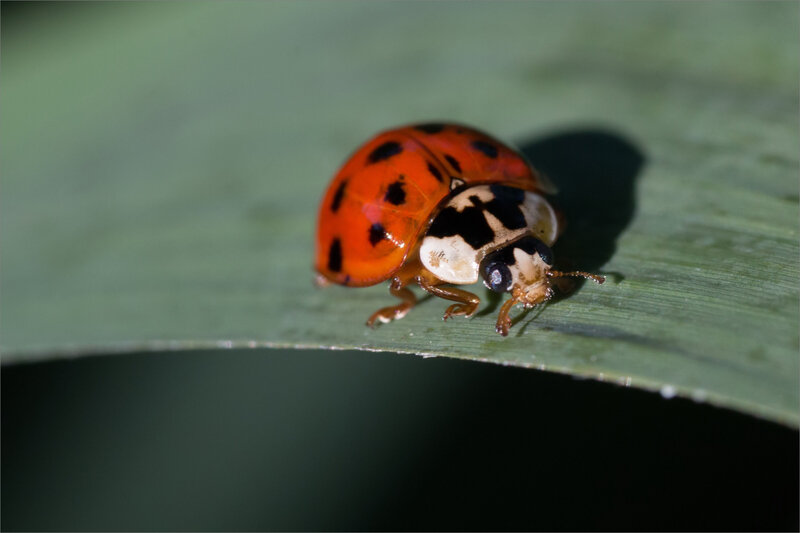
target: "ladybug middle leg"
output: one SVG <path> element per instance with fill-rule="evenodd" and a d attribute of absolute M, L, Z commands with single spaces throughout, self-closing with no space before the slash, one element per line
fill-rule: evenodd
<path fill-rule="evenodd" d="M 476 312 L 480 302 L 480 298 L 474 294 L 464 290 L 451 287 L 444 287 L 437 283 L 432 276 L 425 276 L 424 273 L 416 277 L 417 282 L 422 289 L 438 297 L 453 301 L 458 302 L 449 306 L 443 315 L 443 319 L 446 320 L 452 316 L 462 316 L 470 317 Z"/>

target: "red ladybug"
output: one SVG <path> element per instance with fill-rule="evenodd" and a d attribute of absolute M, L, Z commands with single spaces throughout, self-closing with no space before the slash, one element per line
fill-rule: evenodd
<path fill-rule="evenodd" d="M 551 299 L 553 278 L 568 276 L 586 277 L 602 284 L 605 278 L 583 272 L 554 272 L 551 247 L 560 233 L 559 217 L 543 195 L 555 192 L 519 153 L 485 133 L 459 124 L 430 123 L 406 126 L 381 133 L 360 147 L 336 174 L 321 203 L 318 219 L 315 265 L 320 285 L 332 282 L 352 287 L 369 286 L 390 279 L 390 292 L 403 302 L 374 312 L 367 321 L 368 326 L 401 318 L 416 304 L 416 298 L 407 285 L 416 284 L 431 294 L 456 302 L 447 308 L 443 319 L 458 315 L 473 316 L 480 302 L 479 296 L 450 285 L 472 284 L 480 280 L 491 290 L 512 295 L 501 307 L 495 330 L 505 337 L 512 323 L 508 313 L 517 302 L 528 308 Z"/>

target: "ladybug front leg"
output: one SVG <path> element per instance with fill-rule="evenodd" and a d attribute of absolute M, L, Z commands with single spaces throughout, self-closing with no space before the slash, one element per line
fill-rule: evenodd
<path fill-rule="evenodd" d="M 443 287 L 434 283 L 422 276 L 417 276 L 417 282 L 423 290 L 441 298 L 457 302 L 459 302 L 449 306 L 444 314 L 443 319 L 446 320 L 452 316 L 462 316 L 470 317 L 476 312 L 480 302 L 480 298 L 474 294 L 467 291 L 451 287 Z"/>
<path fill-rule="evenodd" d="M 392 280 L 390 287 L 390 293 L 403 301 L 401 304 L 380 309 L 370 316 L 366 324 L 371 327 L 375 326 L 376 322 L 387 323 L 393 320 L 403 318 L 407 313 L 416 303 L 416 298 L 412 291 L 403 286 L 407 283 L 397 277 Z"/>
<path fill-rule="evenodd" d="M 498 318 L 496 324 L 496 332 L 505 337 L 508 335 L 509 330 L 513 324 L 509 314 L 515 304 L 519 303 L 516 298 L 512 297 L 503 304 L 498 314 Z"/>

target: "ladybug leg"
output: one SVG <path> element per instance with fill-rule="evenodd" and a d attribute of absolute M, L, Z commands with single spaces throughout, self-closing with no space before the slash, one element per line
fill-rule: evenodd
<path fill-rule="evenodd" d="M 376 322 L 387 323 L 393 320 L 403 318 L 407 313 L 416 303 L 416 296 L 405 286 L 406 282 L 395 276 L 390 285 L 390 293 L 403 301 L 401 304 L 382 308 L 377 311 L 370 316 L 366 324 L 371 327 L 375 326 Z"/>
<path fill-rule="evenodd" d="M 443 319 L 446 320 L 452 316 L 462 316 L 470 317 L 475 313 L 480 303 L 480 298 L 474 294 L 467 291 L 451 287 L 443 287 L 431 282 L 423 276 L 418 276 L 416 281 L 423 290 L 441 298 L 457 302 L 459 302 L 449 306 L 444 314 Z"/>
<path fill-rule="evenodd" d="M 519 303 L 516 298 L 512 297 L 503 304 L 499 312 L 495 330 L 499 334 L 506 337 L 512 325 L 512 320 L 509 315 L 511 310 L 515 304 Z"/>

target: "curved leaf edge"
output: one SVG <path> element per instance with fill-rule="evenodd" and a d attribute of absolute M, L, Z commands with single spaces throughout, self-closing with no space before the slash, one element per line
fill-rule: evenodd
<path fill-rule="evenodd" d="M 687 399 L 699 404 L 708 404 L 715 407 L 734 411 L 800 430 L 800 411 L 791 411 L 749 402 L 712 391 L 664 383 L 640 376 L 610 372 L 597 372 L 554 365 L 501 361 L 467 354 L 439 351 L 419 351 L 391 349 L 364 345 L 280 342 L 248 340 L 218 340 L 214 341 L 170 340 L 152 340 L 148 341 L 123 341 L 107 344 L 73 345 L 7 350 L 0 347 L 0 362 L 2 366 L 45 362 L 57 359 L 70 359 L 106 355 L 128 355 L 152 352 L 171 352 L 203 350 L 254 349 L 268 349 L 327 350 L 343 351 L 347 350 L 414 355 L 424 358 L 441 357 L 543 371 L 606 383 L 626 388 L 631 387 L 660 394 L 665 399 L 680 398 Z"/>

